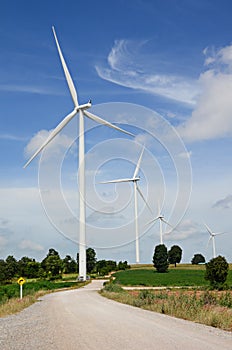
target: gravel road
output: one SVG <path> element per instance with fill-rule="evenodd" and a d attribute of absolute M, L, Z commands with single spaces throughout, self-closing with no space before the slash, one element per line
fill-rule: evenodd
<path fill-rule="evenodd" d="M 197 350 L 232 350 L 232 334 L 209 327 L 151 312 L 112 301 L 102 297 L 96 292 L 102 285 L 102 281 L 94 281 L 86 287 L 77 290 L 65 291 L 49 294 L 43 297 L 36 303 L 16 315 L 0 318 L 0 350 L 72 350 L 77 349 L 84 350 L 88 349 L 101 350 L 126 350 L 130 349 L 137 350 Z"/>

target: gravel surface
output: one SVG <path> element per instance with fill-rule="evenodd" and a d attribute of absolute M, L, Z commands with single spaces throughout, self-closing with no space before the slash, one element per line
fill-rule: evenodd
<path fill-rule="evenodd" d="M 98 350 L 122 350 L 126 349 L 141 350 L 148 350 L 152 349 L 161 350 L 228 350 L 232 350 L 232 334 L 220 330 L 186 321 L 124 305 L 101 297 L 96 291 L 102 287 L 102 281 L 95 281 L 81 289 L 65 291 L 49 294 L 43 297 L 36 303 L 16 315 L 0 318 L 0 350 L 7 350 L 54 350 L 70 350 L 79 349 L 84 350 L 89 349 Z"/>

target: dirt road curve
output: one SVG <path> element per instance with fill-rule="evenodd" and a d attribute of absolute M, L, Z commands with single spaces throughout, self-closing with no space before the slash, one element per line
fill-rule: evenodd
<path fill-rule="evenodd" d="M 47 295 L 39 301 L 19 314 L 0 319 L 0 350 L 54 350 L 72 350 L 77 349 L 84 350 L 89 349 L 98 350 L 125 350 L 129 349 L 138 350 L 183 350 L 219 350 L 232 350 L 232 334 L 211 328 L 143 310 L 114 302 L 102 297 L 95 291 L 101 287 L 101 281 L 95 281 L 84 288 L 77 290 L 59 292 Z"/>

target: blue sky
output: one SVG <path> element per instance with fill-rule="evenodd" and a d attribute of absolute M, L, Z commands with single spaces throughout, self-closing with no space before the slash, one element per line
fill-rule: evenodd
<path fill-rule="evenodd" d="M 154 212 L 153 217 L 139 200 L 139 213 L 141 262 L 151 263 L 154 246 L 159 243 L 159 228 L 157 223 L 149 230 L 145 224 L 157 215 L 158 202 L 162 203 L 162 212 L 167 220 L 178 229 L 163 237 L 168 248 L 177 243 L 183 248 L 183 261 L 189 262 L 195 253 L 202 253 L 208 261 L 212 256 L 212 245 L 206 246 L 209 237 L 203 223 L 207 223 L 215 232 L 227 232 L 215 238 L 217 253 L 232 261 L 231 248 L 232 174 L 231 153 L 232 139 L 232 46 L 231 1 L 199 1 L 185 0 L 148 1 L 144 0 L 124 1 L 81 1 L 47 2 L 18 1 L 2 2 L 0 17 L 0 102 L 1 106 L 0 155 L 1 164 L 0 183 L 1 198 L 0 215 L 0 257 L 4 258 L 11 254 L 18 258 L 28 256 L 42 259 L 50 247 L 57 249 L 62 256 L 76 254 L 78 230 L 76 219 L 78 214 L 77 149 L 75 141 L 78 131 L 75 120 L 62 133 L 43 155 L 40 164 L 35 159 L 26 170 L 22 168 L 28 158 L 60 120 L 72 110 L 73 106 L 60 63 L 51 28 L 54 24 L 68 66 L 77 89 L 80 103 L 86 103 L 91 97 L 93 105 L 92 111 L 134 133 L 135 140 L 86 120 L 87 228 L 87 244 L 96 248 L 98 258 L 133 261 L 135 260 L 132 186 L 99 185 L 100 181 L 132 176 L 143 142 L 146 147 L 140 173 L 140 186 Z"/>

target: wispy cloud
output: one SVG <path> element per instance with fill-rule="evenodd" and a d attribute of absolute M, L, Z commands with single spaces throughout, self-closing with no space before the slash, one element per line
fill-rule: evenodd
<path fill-rule="evenodd" d="M 62 93 L 61 93 L 51 88 L 48 88 L 44 86 L 27 85 L 21 84 L 0 84 L 0 91 L 7 92 L 29 93 L 33 94 L 46 95 L 55 95 L 60 96 L 64 94 Z"/>
<path fill-rule="evenodd" d="M 15 141 L 23 141 L 23 142 L 28 140 L 28 138 L 15 135 L 11 134 L 0 134 L 0 139 L 4 140 Z"/>
<path fill-rule="evenodd" d="M 116 40 L 108 56 L 107 65 L 103 66 L 98 65 L 95 67 L 98 74 L 101 78 L 120 85 L 134 89 L 157 95 L 183 103 L 193 105 L 195 104 L 197 95 L 199 94 L 198 83 L 193 79 L 176 74 L 165 74 L 158 71 L 154 64 L 152 70 L 150 63 L 146 65 L 149 56 L 141 58 L 140 48 L 146 43 L 144 42 L 137 42 L 126 40 Z"/>

